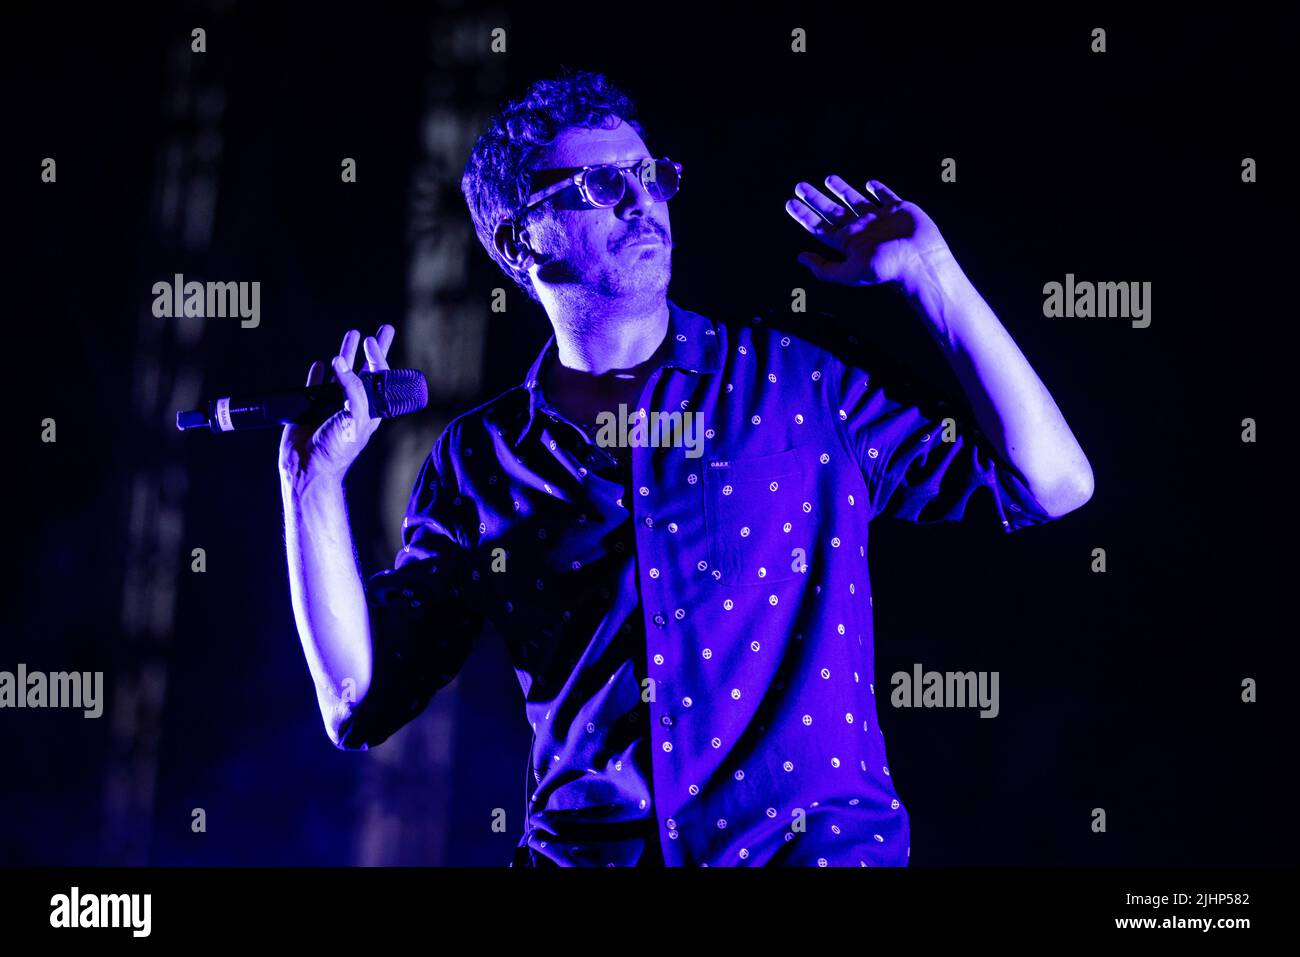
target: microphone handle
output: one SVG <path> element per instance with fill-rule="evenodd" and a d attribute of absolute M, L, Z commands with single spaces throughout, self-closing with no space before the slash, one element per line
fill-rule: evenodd
<path fill-rule="evenodd" d="M 268 393 L 223 396 L 207 402 L 206 408 L 178 412 L 176 422 L 179 430 L 207 428 L 215 432 L 241 431 L 274 427 L 287 424 L 318 424 L 344 407 L 346 395 L 340 383 L 332 382 L 313 386 Z M 423 375 L 417 370 L 400 369 L 358 373 L 365 394 L 369 416 L 376 418 L 385 418 L 420 410 L 427 404 L 427 387 Z"/>
<path fill-rule="evenodd" d="M 291 391 L 249 396 L 234 395 L 215 399 L 208 403 L 207 425 L 214 431 L 221 432 L 277 427 L 281 425 L 323 421 L 343 407 L 345 395 L 339 383 L 327 383 Z"/>

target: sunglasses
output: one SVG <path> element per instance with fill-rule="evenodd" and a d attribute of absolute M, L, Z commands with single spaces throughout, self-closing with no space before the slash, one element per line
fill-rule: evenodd
<path fill-rule="evenodd" d="M 530 194 L 527 203 L 520 212 L 521 216 L 535 206 L 570 186 L 577 186 L 583 202 L 590 207 L 607 208 L 615 206 L 622 201 L 628 187 L 628 174 L 635 169 L 640 182 L 653 201 L 664 202 L 672 198 L 680 188 L 682 165 L 665 157 L 657 159 L 646 158 L 626 163 L 613 163 L 584 166 L 577 172 L 542 190 Z"/>

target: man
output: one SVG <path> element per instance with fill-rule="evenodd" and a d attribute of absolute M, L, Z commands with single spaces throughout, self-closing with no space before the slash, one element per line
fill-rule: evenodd
<path fill-rule="evenodd" d="M 544 309 L 555 331 L 522 384 L 454 419 L 437 439 L 415 483 L 394 568 L 362 581 L 355 565 L 341 486 L 346 470 L 375 429 L 353 368 L 360 334 L 350 330 L 332 369 L 348 394 L 348 408 L 317 429 L 286 428 L 280 458 L 293 605 L 326 728 L 338 748 L 365 749 L 386 739 L 456 675 L 489 620 L 508 645 L 534 732 L 526 825 L 513 862 L 519 865 L 906 865 L 909 852 L 908 816 L 891 781 L 875 705 L 871 596 L 866 557 L 868 521 L 881 515 L 928 522 L 982 514 L 1008 532 L 1065 515 L 1092 495 L 1092 470 L 1047 390 L 957 265 L 934 224 L 920 209 L 873 179 L 866 196 L 836 176 L 825 181 L 834 199 L 801 182 L 786 211 L 838 257 L 800 256 L 818 279 L 853 285 L 900 283 L 961 381 L 980 423 L 924 413 L 832 353 L 760 321 L 732 330 L 668 299 L 672 243 L 668 206 L 683 170 L 648 150 L 629 99 L 599 75 L 578 73 L 534 85 L 475 145 L 462 184 L 479 237 L 495 261 Z M 368 368 L 384 369 L 394 330 L 386 325 L 363 343 Z M 644 423 L 675 413 L 673 428 L 652 434 Z"/>

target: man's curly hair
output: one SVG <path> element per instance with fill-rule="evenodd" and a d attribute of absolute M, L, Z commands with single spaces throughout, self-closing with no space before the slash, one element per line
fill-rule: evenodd
<path fill-rule="evenodd" d="M 530 191 L 528 163 L 539 148 L 551 143 L 564 130 L 572 127 L 613 128 L 621 118 L 644 139 L 643 127 L 634 119 L 635 107 L 630 97 L 599 73 L 563 68 L 559 78 L 533 82 L 522 98 L 509 103 L 502 111 L 490 118 L 488 130 L 477 139 L 460 183 L 480 242 L 505 273 L 535 301 L 539 300 L 527 276 L 513 271 L 493 245 L 493 236 L 500 220 L 507 216 L 516 218 L 525 205 Z"/>

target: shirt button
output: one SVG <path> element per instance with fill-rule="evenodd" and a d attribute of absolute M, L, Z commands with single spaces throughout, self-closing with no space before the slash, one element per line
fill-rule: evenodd
<path fill-rule="evenodd" d="M 659 627 L 664 627 L 666 623 L 665 617 L 661 614 L 656 614 L 653 619 L 655 624 Z"/>
<path fill-rule="evenodd" d="M 653 527 L 653 519 L 649 516 L 644 517 L 644 524 L 648 527 Z"/>

